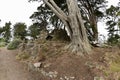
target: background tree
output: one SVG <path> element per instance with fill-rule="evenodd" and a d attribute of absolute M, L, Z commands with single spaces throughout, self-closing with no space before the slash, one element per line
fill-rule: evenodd
<path fill-rule="evenodd" d="M 40 34 L 40 30 L 41 30 L 39 25 L 35 24 L 31 24 L 33 25 L 30 25 L 28 30 L 28 32 L 29 30 L 28 35 L 34 39 L 37 39 Z"/>
<path fill-rule="evenodd" d="M 111 5 L 110 8 L 109 7 L 106 11 L 107 18 L 106 21 L 107 19 L 106 25 L 108 26 L 107 31 L 108 29 L 108 38 L 109 36 L 108 41 L 110 44 L 114 44 L 117 43 L 120 38 L 120 6 L 118 5 L 119 6 L 115 6 Z"/>
<path fill-rule="evenodd" d="M 9 23 L 5 23 L 5 26 L 3 26 L 3 32 L 4 32 L 3 36 L 6 42 L 9 42 L 12 36 L 11 35 L 11 22 L 7 22 Z"/>
<path fill-rule="evenodd" d="M 104 17 L 104 9 L 105 11 L 107 1 L 105 0 L 77 0 L 80 2 L 78 2 L 80 10 L 82 14 L 83 20 L 84 18 L 85 23 L 84 23 L 87 30 L 88 36 L 89 34 L 89 39 L 93 41 L 97 41 L 98 37 L 98 31 L 97 24 L 100 19 Z"/>
<path fill-rule="evenodd" d="M 24 40 L 26 38 L 27 34 L 27 29 L 26 31 L 27 25 L 26 27 L 25 23 L 19 23 L 21 22 L 17 23 L 13 26 L 14 28 L 13 29 L 14 33 L 13 33 L 15 38 L 21 38 L 19 39 Z"/>
<path fill-rule="evenodd" d="M 2 36 L 3 30 L 2 26 L 1 28 L 0 26 L 0 36 Z"/>

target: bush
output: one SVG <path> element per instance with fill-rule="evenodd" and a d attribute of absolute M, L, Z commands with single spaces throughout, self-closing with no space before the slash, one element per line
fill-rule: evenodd
<path fill-rule="evenodd" d="M 0 38 L 0 47 L 5 47 L 7 44 L 4 39 L 5 38 Z"/>
<path fill-rule="evenodd" d="M 57 40 L 66 41 L 70 41 L 70 38 L 67 33 L 65 29 L 56 29 L 51 33 L 53 34 L 55 39 Z"/>
<path fill-rule="evenodd" d="M 4 38 L 0 38 L 0 42 L 5 42 L 5 39 Z"/>
<path fill-rule="evenodd" d="M 21 42 L 21 40 L 19 39 L 14 39 L 13 41 L 8 44 L 7 49 L 10 50 L 17 49 L 19 45 Z"/>
<path fill-rule="evenodd" d="M 24 52 L 20 53 L 16 56 L 17 61 L 18 60 L 25 60 L 29 58 L 31 56 L 27 53 Z"/>
<path fill-rule="evenodd" d="M 7 43 L 5 42 L 0 42 L 0 47 L 5 47 Z"/>
<path fill-rule="evenodd" d="M 109 37 L 107 42 L 108 42 L 109 45 L 116 45 L 120 43 L 120 36 L 116 34 L 116 35 Z"/>

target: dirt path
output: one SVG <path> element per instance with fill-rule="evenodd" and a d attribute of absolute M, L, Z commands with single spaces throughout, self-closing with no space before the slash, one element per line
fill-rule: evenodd
<path fill-rule="evenodd" d="M 33 79 L 32 79 L 30 73 L 26 70 L 25 69 L 22 64 L 23 63 L 21 63 L 15 59 L 15 52 L 17 51 L 10 51 L 5 48 L 0 48 L 0 80 L 35 80 Z"/>

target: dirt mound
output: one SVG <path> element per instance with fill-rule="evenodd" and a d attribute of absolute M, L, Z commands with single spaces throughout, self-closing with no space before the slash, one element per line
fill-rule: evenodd
<path fill-rule="evenodd" d="M 119 65 L 118 62 L 113 66 L 111 68 L 110 64 L 111 65 L 120 57 L 116 57 L 119 55 L 120 51 L 119 49 L 115 48 L 95 48 L 93 49 L 93 53 L 89 55 L 83 56 L 82 57 L 80 56 L 75 55 L 70 52 L 65 50 L 64 48 L 66 44 L 65 42 L 55 41 L 44 41 L 41 43 L 40 41 L 39 45 L 40 44 L 39 52 L 37 53 L 37 57 L 36 57 L 33 59 L 29 58 L 27 61 L 29 60 L 29 62 L 33 62 L 33 64 L 40 61 L 41 65 L 38 69 L 34 68 L 32 68 L 36 70 L 32 72 L 38 73 L 37 79 L 46 80 L 119 80 L 120 77 L 118 76 L 120 71 Z M 114 71 L 113 67 L 116 67 L 116 64 L 117 64 L 117 71 Z M 44 55 L 44 60 L 41 60 L 41 54 Z M 114 55 L 114 60 L 110 57 L 113 56 L 113 53 L 117 53 L 115 54 Z M 112 68 L 111 72 L 107 72 L 111 70 Z M 110 77 L 113 76 L 115 77 Z M 112 60 L 112 63 L 111 62 Z M 41 76 L 42 75 L 44 76 Z M 115 78 L 116 77 L 118 78 Z"/>

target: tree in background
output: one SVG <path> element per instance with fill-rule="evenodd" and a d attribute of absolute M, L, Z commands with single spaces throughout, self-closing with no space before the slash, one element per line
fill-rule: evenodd
<path fill-rule="evenodd" d="M 1 28 L 0 26 L 0 36 L 2 36 L 3 30 L 2 26 Z"/>
<path fill-rule="evenodd" d="M 5 23 L 5 26 L 3 26 L 3 37 L 5 41 L 5 42 L 9 42 L 12 36 L 11 35 L 11 22 L 7 22 L 9 23 Z"/>
<path fill-rule="evenodd" d="M 109 7 L 106 11 L 107 19 L 106 25 L 108 26 L 107 31 L 108 29 L 108 43 L 113 44 L 117 44 L 115 43 L 119 42 L 120 36 L 120 6 L 118 5 L 119 6 L 115 6 L 111 5 L 110 8 Z"/>
<path fill-rule="evenodd" d="M 78 4 L 81 12 L 82 14 L 82 16 L 85 22 L 84 23 L 87 30 L 88 35 L 90 40 L 93 41 L 97 41 L 98 39 L 98 31 L 97 24 L 99 20 L 102 20 L 100 19 L 104 17 L 104 13 L 106 6 L 107 1 L 105 0 L 78 0 Z"/>
<path fill-rule="evenodd" d="M 34 39 L 37 39 L 40 34 L 40 30 L 41 30 L 39 25 L 35 24 L 33 24 L 29 26 L 28 31 L 28 35 Z"/>
<path fill-rule="evenodd" d="M 27 30 L 26 29 L 27 27 L 25 23 L 19 23 L 21 22 L 17 23 L 13 26 L 13 32 L 14 30 L 13 34 L 15 38 L 21 38 L 19 39 L 24 40 L 26 38 L 27 34 Z"/>

